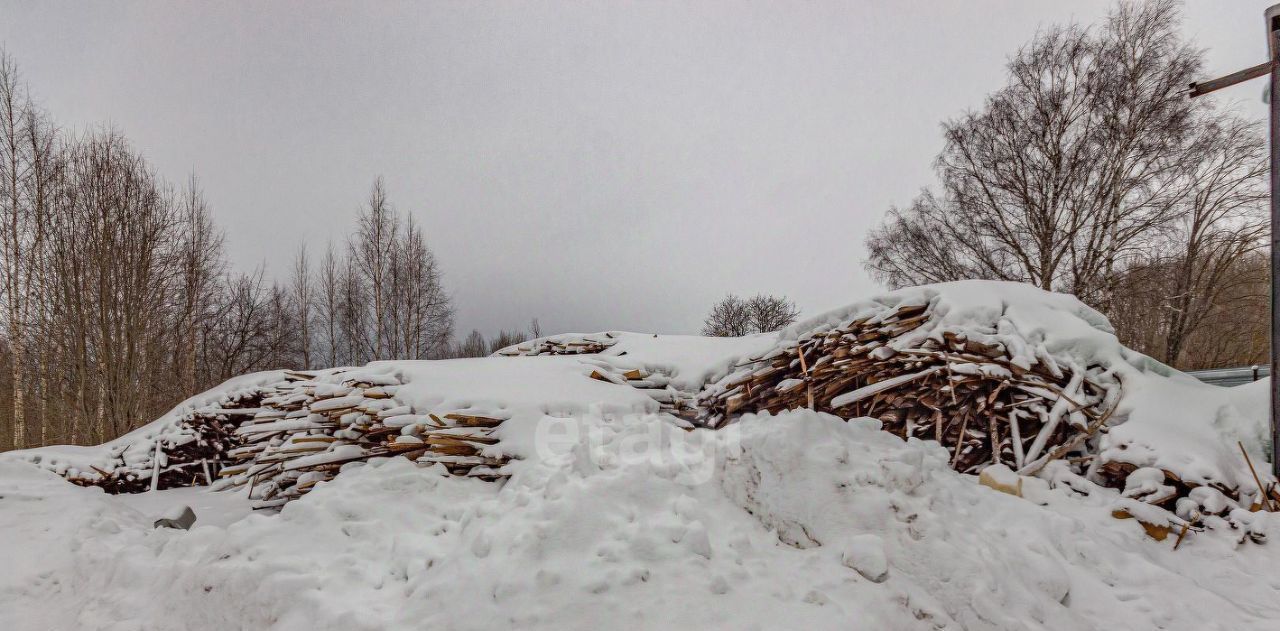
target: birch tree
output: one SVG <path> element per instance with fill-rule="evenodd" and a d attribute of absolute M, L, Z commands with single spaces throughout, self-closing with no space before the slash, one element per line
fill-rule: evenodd
<path fill-rule="evenodd" d="M 296 252 L 293 263 L 290 289 L 292 301 L 296 312 L 297 332 L 302 368 L 308 371 L 312 366 L 312 357 L 313 347 L 312 340 L 313 330 L 312 326 L 314 295 L 312 274 L 306 246 L 302 244 Z"/>
<path fill-rule="evenodd" d="M 38 284 L 40 276 L 40 261 L 46 241 L 51 183 L 58 173 L 55 152 L 55 132 L 21 85 L 17 66 L 7 54 L 0 50 L 0 259 L 0 291 L 3 295 L 3 309 L 10 361 L 12 445 L 19 449 L 27 444 L 26 399 L 28 390 L 26 368 L 30 332 L 37 325 L 35 314 L 39 306 Z"/>
<path fill-rule="evenodd" d="M 180 335 L 175 346 L 183 392 L 194 393 L 197 387 L 198 342 L 200 338 L 200 323 L 208 318 L 208 312 L 215 285 L 223 272 L 223 236 L 214 225 L 208 206 L 199 187 L 197 176 L 191 174 L 182 196 L 180 218 L 179 270 L 180 308 L 178 315 Z"/>
<path fill-rule="evenodd" d="M 321 261 L 319 272 L 319 295 L 320 317 L 324 325 L 327 360 L 327 366 L 338 366 L 339 345 L 341 326 L 340 306 L 341 298 L 340 286 L 342 273 L 339 260 L 332 242 L 330 242 Z"/>

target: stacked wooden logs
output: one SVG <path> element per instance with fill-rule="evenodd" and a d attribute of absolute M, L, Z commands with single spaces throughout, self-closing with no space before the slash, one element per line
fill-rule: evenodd
<path fill-rule="evenodd" d="M 105 468 L 95 466 L 89 471 L 66 476 L 69 481 L 82 486 L 97 486 L 112 494 L 131 493 L 210 484 L 226 461 L 228 452 L 241 444 L 235 432 L 240 422 L 256 414 L 263 394 L 257 389 L 237 393 L 219 405 L 199 409 L 182 416 L 174 426 L 162 431 L 148 443 L 141 445 L 147 452 L 147 458 L 127 461 L 124 455 L 126 449 L 137 445 L 121 444 L 113 455 L 117 462 Z"/>
<path fill-rule="evenodd" d="M 553 336 L 532 340 L 513 346 L 502 349 L 493 354 L 500 356 L 577 355 L 584 354 L 598 354 L 612 346 L 617 340 L 611 332 L 597 335 L 580 335 L 570 334 Z"/>
<path fill-rule="evenodd" d="M 320 373 L 285 371 L 283 381 L 238 392 L 216 405 L 200 407 L 157 429 L 154 435 L 121 445 L 110 455 L 116 462 L 88 472 L 68 472 L 65 477 L 79 485 L 100 487 L 110 493 L 133 493 L 214 483 L 215 489 L 247 488 L 259 508 L 274 507 L 305 494 L 319 483 L 333 478 L 342 468 L 380 457 L 403 456 L 423 465 L 442 465 L 450 474 L 495 480 L 506 476 L 500 469 L 509 458 L 485 450 L 498 441 L 492 431 L 506 419 L 466 411 L 421 413 L 394 398 L 400 382 L 392 376 L 354 371 L 333 370 Z"/>
<path fill-rule="evenodd" d="M 878 417 L 886 430 L 902 436 L 936 440 L 950 451 L 955 470 L 973 473 L 991 464 L 1006 464 L 1015 470 L 1030 471 L 1076 450 L 1106 422 L 1109 391 L 1119 384 L 1104 377 L 1101 367 L 1071 366 L 1063 362 L 1015 360 L 1003 343 L 938 325 L 929 304 L 907 304 L 807 333 L 763 356 L 745 361 L 736 372 L 705 388 L 699 399 L 702 425 L 718 428 L 737 414 L 807 407 L 845 417 Z"/>
<path fill-rule="evenodd" d="M 691 421 L 697 418 L 698 412 L 694 402 L 694 393 L 685 392 L 673 387 L 670 375 L 650 367 L 637 367 L 620 361 L 616 358 L 603 359 L 583 358 L 583 362 L 591 367 L 590 378 L 600 381 L 635 388 L 656 401 L 659 405 L 659 411 L 669 414 L 683 421 Z"/>
<path fill-rule="evenodd" d="M 227 454 L 234 463 L 221 470 L 219 488 L 248 487 L 250 497 L 259 501 L 259 507 L 277 506 L 308 492 L 319 482 L 330 480 L 344 467 L 378 457 L 403 456 L 424 465 L 440 464 L 453 474 L 492 480 L 504 477 L 499 468 L 508 461 L 505 456 L 484 453 L 485 447 L 498 441 L 491 433 L 504 419 L 465 413 L 419 413 L 394 398 L 399 382 L 393 377 L 356 372 L 318 380 L 310 373 L 294 372 L 289 387 L 276 387 L 274 394 L 261 400 L 261 410 L 235 430 L 243 444 Z"/>

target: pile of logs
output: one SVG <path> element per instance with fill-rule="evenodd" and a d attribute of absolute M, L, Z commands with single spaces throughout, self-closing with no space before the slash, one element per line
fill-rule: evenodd
<path fill-rule="evenodd" d="M 696 419 L 698 412 L 693 403 L 694 394 L 675 389 L 670 376 L 659 370 L 632 366 L 613 357 L 609 361 L 584 357 L 583 362 L 591 367 L 590 378 L 603 382 L 627 386 L 641 391 L 659 404 L 659 411 L 686 422 L 681 424 L 690 428 L 694 425 L 688 422 Z"/>
<path fill-rule="evenodd" d="M 1113 516 L 1137 521 L 1151 537 L 1161 541 L 1173 534 L 1176 547 L 1188 534 L 1209 528 L 1235 531 L 1242 542 L 1266 539 L 1253 511 L 1280 510 L 1280 490 L 1273 485 L 1260 492 L 1220 484 L 1196 485 L 1185 483 L 1174 472 L 1098 460 L 1096 435 L 1107 430 L 1123 385 L 1103 366 L 1080 366 L 1014 334 L 1002 337 L 995 327 L 947 327 L 930 304 L 902 305 L 812 330 L 762 356 L 743 361 L 733 373 L 705 387 L 698 397 L 699 425 L 717 429 L 743 413 L 809 408 L 846 418 L 871 417 L 881 420 L 884 429 L 906 438 L 935 440 L 950 452 L 952 468 L 964 473 L 982 473 L 997 464 L 1023 475 L 1035 475 L 1055 460 L 1066 463 L 1050 476 L 1075 492 L 1087 495 L 1104 486 L 1121 491 Z"/>
<path fill-rule="evenodd" d="M 498 441 L 491 433 L 505 419 L 462 412 L 421 414 L 394 398 L 400 382 L 393 377 L 359 372 L 328 371 L 324 373 L 285 371 L 283 381 L 242 392 L 218 404 L 192 410 L 142 444 L 121 445 L 114 466 L 66 476 L 75 484 L 100 487 L 110 493 L 132 493 L 213 483 L 215 489 L 245 488 L 260 508 L 276 507 L 303 495 L 320 482 L 332 479 L 343 467 L 375 458 L 402 456 L 424 465 L 440 464 L 452 474 L 494 481 L 505 476 L 500 470 L 508 458 L 484 450 Z M 125 450 L 145 448 L 146 458 L 125 458 Z"/>
<path fill-rule="evenodd" d="M 258 406 L 263 396 L 261 391 L 254 390 L 237 394 L 218 406 L 202 408 L 184 415 L 170 431 L 161 432 L 148 447 L 150 458 L 132 463 L 125 462 L 123 451 L 130 445 L 121 445 L 118 452 L 113 454 L 117 461 L 110 469 L 91 467 L 96 475 L 85 475 L 89 472 L 66 476 L 68 480 L 82 486 L 97 486 L 109 493 L 136 493 L 145 491 L 210 484 L 228 457 L 227 453 L 241 443 L 236 430 L 241 422 L 259 412 Z"/>
<path fill-rule="evenodd" d="M 612 346 L 617 341 L 613 333 L 605 333 L 598 335 L 588 335 L 584 336 L 571 334 L 554 336 L 532 340 L 513 346 L 501 349 L 494 354 L 500 356 L 578 355 L 583 354 L 598 354 Z"/>
<path fill-rule="evenodd" d="M 744 362 L 735 373 L 705 388 L 699 399 L 702 425 L 715 428 L 741 413 L 809 408 L 845 417 L 873 417 L 882 420 L 884 429 L 902 436 L 936 440 L 951 452 L 953 468 L 973 474 L 989 465 L 1003 463 L 1018 471 L 1032 472 L 1048 461 L 1081 449 L 1106 421 L 1118 384 L 1100 367 L 1070 366 L 1042 354 L 1039 362 L 1016 361 L 1004 344 L 988 336 L 937 326 L 929 304 L 912 304 L 890 308 L 831 327 L 822 327 L 755 359 Z"/>
<path fill-rule="evenodd" d="M 1170 472 L 1099 460 L 1097 436 L 1107 427 L 1121 394 L 1121 383 L 1106 366 L 1083 365 L 994 324 L 949 325 L 931 303 L 876 307 L 842 322 L 819 325 L 793 338 L 783 334 L 772 351 L 740 362 L 735 370 L 694 392 L 676 389 L 663 367 L 600 354 L 619 340 L 614 334 L 554 336 L 503 349 L 498 356 L 575 355 L 585 367 L 584 377 L 641 390 L 684 427 L 721 428 L 741 414 L 807 408 L 846 418 L 873 417 L 898 436 L 936 441 L 948 450 L 954 470 L 975 474 L 1001 464 L 1012 474 L 1035 475 L 1055 460 L 1068 463 L 1045 472 L 1059 483 L 1086 494 L 1102 485 L 1120 490 L 1121 516 L 1137 518 L 1150 533 L 1179 535 L 1220 522 L 1260 540 L 1247 514 L 1250 510 L 1280 510 L 1280 488 L 1253 494 L 1223 485 L 1194 486 Z M 490 480 L 504 479 L 506 461 L 493 431 L 506 419 L 467 412 L 418 411 L 395 397 L 401 385 L 394 375 L 337 369 L 319 372 L 286 371 L 280 382 L 236 393 L 218 405 L 195 410 L 145 440 L 154 440 L 154 455 L 145 457 L 150 444 L 119 448 L 117 468 L 69 475 L 73 481 L 120 493 L 201 484 L 218 477 L 215 488 L 245 488 L 261 507 L 275 507 L 298 497 L 347 468 L 373 458 L 403 456 L 424 465 L 441 465 L 452 474 Z"/>
<path fill-rule="evenodd" d="M 307 492 L 320 482 L 330 480 L 345 466 L 380 457 L 402 456 L 425 465 L 440 464 L 453 474 L 494 480 L 504 476 L 499 470 L 507 458 L 483 453 L 486 446 L 497 442 L 491 431 L 505 420 L 464 413 L 422 414 L 394 399 L 400 381 L 388 376 L 361 373 L 337 374 L 319 381 L 313 373 L 289 372 L 286 384 L 277 384 L 272 395 L 262 399 L 258 413 L 235 429 L 241 445 L 226 454 L 233 463 L 221 470 L 218 488 L 249 487 L 249 496 L 259 501 L 258 507 L 278 506 Z"/>

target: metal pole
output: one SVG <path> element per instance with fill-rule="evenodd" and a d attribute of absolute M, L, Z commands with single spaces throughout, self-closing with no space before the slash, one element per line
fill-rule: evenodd
<path fill-rule="evenodd" d="M 1271 451 L 1272 473 L 1280 478 L 1280 293 L 1277 289 L 1277 281 L 1280 277 L 1280 63 L 1272 63 L 1271 67 L 1269 93 L 1270 127 L 1270 240 L 1270 268 L 1271 278 L 1270 307 L 1271 325 L 1270 348 L 1270 418 L 1272 445 Z M 1268 34 L 1268 53 L 1271 60 L 1275 62 L 1280 58 L 1280 5 L 1274 5 L 1265 11 Z"/>

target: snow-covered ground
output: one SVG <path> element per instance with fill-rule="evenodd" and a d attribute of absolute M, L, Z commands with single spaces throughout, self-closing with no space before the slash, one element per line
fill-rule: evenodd
<path fill-rule="evenodd" d="M 1227 487 L 1253 488 L 1236 441 L 1256 456 L 1265 452 L 1265 385 L 1227 389 L 1204 385 L 1118 345 L 1102 317 L 1072 298 L 1001 283 L 958 283 L 896 292 L 809 320 L 778 334 L 725 339 L 612 332 L 607 350 L 590 356 L 504 357 L 436 362 L 378 362 L 348 373 L 396 378 L 395 403 L 424 414 L 463 411 L 504 419 L 495 450 L 514 456 L 499 483 L 457 476 L 398 457 L 351 464 L 278 512 L 253 511 L 243 488 L 219 493 L 196 488 L 117 496 L 70 484 L 58 475 L 121 462 L 144 469 L 158 438 L 183 432 L 179 422 L 191 410 L 281 379 L 282 373 L 251 374 L 194 398 L 155 422 L 101 448 L 44 448 L 0 457 L 0 629 L 299 629 L 691 628 L 948 629 L 1275 629 L 1280 613 L 1280 547 L 1254 540 L 1276 526 L 1276 514 L 1241 510 L 1205 518 L 1213 527 L 1157 542 L 1134 520 L 1114 517 L 1122 491 L 1095 487 L 1056 461 L 1037 478 L 1019 478 L 1024 497 L 1002 494 L 952 470 L 942 446 L 885 433 L 871 418 L 846 420 L 805 410 L 744 417 L 720 430 L 684 429 L 647 390 L 588 376 L 640 369 L 690 401 L 699 388 L 726 380 L 745 362 L 811 332 L 910 301 L 933 301 L 940 321 L 920 334 L 939 335 L 945 326 L 1006 344 L 1028 362 L 1069 362 L 1100 367 L 1125 386 L 1110 429 L 1095 447 L 1109 459 L 1141 467 L 1170 469 L 1190 483 L 1212 480 Z M 187 504 L 199 517 L 193 530 L 154 529 L 154 520 Z M 1200 508 L 1182 497 L 1179 512 Z"/>
<path fill-rule="evenodd" d="M 0 577 L 0 629 L 260 629 L 565 628 L 1146 629 L 1272 629 L 1280 615 L 1280 548 L 1239 543 L 1229 530 L 1189 536 L 1179 548 L 1147 538 L 1132 520 L 1115 520 L 1105 499 L 1074 497 L 1027 479 L 1026 499 L 998 493 L 948 469 L 942 448 L 880 432 L 876 423 L 798 411 L 774 417 L 750 417 L 726 430 L 684 432 L 655 416 L 581 417 L 577 440 L 565 442 L 558 458 L 521 461 L 505 486 L 450 476 L 394 458 L 348 472 L 274 515 L 250 514 L 242 497 L 190 489 L 118 498 L 68 484 L 50 473 L 21 463 L 0 463 Z M 152 519 L 180 502 L 194 504 L 200 519 L 191 531 L 151 528 Z"/>

